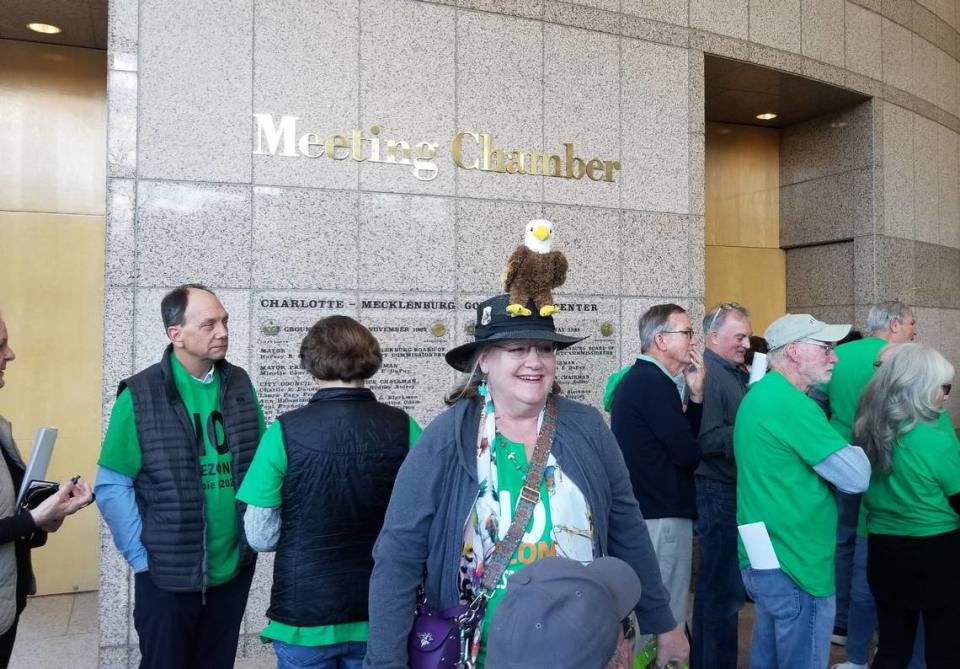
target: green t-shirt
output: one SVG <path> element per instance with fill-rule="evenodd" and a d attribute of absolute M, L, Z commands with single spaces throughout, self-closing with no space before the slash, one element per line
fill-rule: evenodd
<path fill-rule="evenodd" d="M 830 423 L 839 434 L 850 443 L 852 438 L 853 425 L 857 407 L 860 396 L 877 369 L 873 366 L 881 349 L 888 344 L 885 340 L 875 337 L 868 337 L 847 343 L 835 348 L 838 361 L 834 367 L 830 381 L 826 388 L 830 403 L 831 417 Z"/>
<path fill-rule="evenodd" d="M 612 411 L 613 401 L 617 390 L 624 377 L 632 369 L 633 365 L 632 363 L 609 376 L 605 389 L 603 399 L 603 405 L 605 410 L 609 413 Z"/>
<path fill-rule="evenodd" d="M 737 412 L 734 430 L 734 449 L 738 472 L 737 495 L 737 523 L 742 524 L 764 521 L 781 567 L 803 590 L 816 597 L 827 597 L 835 592 L 834 561 L 836 541 L 837 511 L 833 493 L 812 467 L 846 446 L 847 442 L 832 428 L 816 403 L 788 382 L 779 372 L 771 371 L 750 387 Z M 747 567 L 749 562 L 741 540 L 737 539 L 741 567 Z"/>
<path fill-rule="evenodd" d="M 231 453 L 225 448 L 220 453 L 217 447 L 225 442 L 222 422 L 212 420 L 211 415 L 219 415 L 220 375 L 215 371 L 207 383 L 191 376 L 173 354 L 170 358 L 174 382 L 192 424 L 199 427 L 203 434 L 205 448 L 199 459 L 205 508 L 208 586 L 215 586 L 228 582 L 237 574 L 239 561 L 238 520 L 233 482 Z M 136 421 L 131 393 L 126 388 L 118 397 L 113 409 L 103 444 L 98 464 L 135 479 L 142 468 L 143 460 L 136 427 Z M 257 402 L 258 416 L 261 434 L 265 426 L 262 412 Z"/>
<path fill-rule="evenodd" d="M 237 493 L 237 498 L 250 505 L 267 508 L 276 508 L 282 505 L 282 488 L 288 465 L 281 424 L 279 420 L 274 422 L 262 437 L 253 461 Z M 261 633 L 261 639 L 264 643 L 274 640 L 301 646 L 318 646 L 349 642 L 367 641 L 369 626 L 367 620 L 331 625 L 298 627 L 270 620 Z M 411 448 L 423 430 L 411 416 L 409 420 L 409 444 Z"/>
<path fill-rule="evenodd" d="M 547 477 L 543 476 L 540 487 L 540 502 L 545 510 L 542 530 L 536 527 L 537 523 L 536 514 L 532 514 L 524 534 L 496 589 L 487 603 L 480 637 L 484 640 L 489 639 L 489 625 L 506 589 L 506 580 L 523 567 L 543 558 L 554 556 L 556 552 L 552 538 L 552 518 Z M 498 496 L 501 502 L 501 509 L 511 508 L 511 515 L 501 517 L 501 523 L 509 527 L 527 475 L 529 464 L 523 444 L 510 441 L 498 433 L 494 443 L 497 453 Z M 486 643 L 482 643 L 477 666 L 485 667 Z"/>
<path fill-rule="evenodd" d="M 960 528 L 960 519 L 946 498 L 960 492 L 960 445 L 950 422 L 944 412 L 939 419 L 932 423 L 921 422 L 908 432 L 900 436 L 893 450 L 892 472 L 886 474 L 874 473 L 870 486 L 864 496 L 867 528 L 870 533 L 911 536 L 928 536 L 949 532 Z"/>

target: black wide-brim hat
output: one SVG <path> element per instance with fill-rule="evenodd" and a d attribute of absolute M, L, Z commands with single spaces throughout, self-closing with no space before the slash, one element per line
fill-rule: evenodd
<path fill-rule="evenodd" d="M 444 355 L 448 364 L 458 371 L 469 373 L 471 359 L 477 350 L 499 341 L 512 340 L 535 340 L 555 343 L 558 349 L 563 349 L 581 341 L 587 337 L 572 337 L 557 333 L 552 316 L 542 317 L 531 299 L 526 306 L 533 313 L 529 316 L 512 316 L 506 310 L 509 302 L 509 294 L 501 294 L 478 304 L 475 331 L 475 340 L 453 348 Z"/>

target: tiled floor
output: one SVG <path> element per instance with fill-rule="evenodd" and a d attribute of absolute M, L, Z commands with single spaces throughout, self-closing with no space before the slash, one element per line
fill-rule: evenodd
<path fill-rule="evenodd" d="M 10 667 L 17 669 L 65 666 L 81 669 L 95 668 L 97 664 L 97 592 L 68 595 L 31 598 L 19 624 L 16 641 Z"/>
<path fill-rule="evenodd" d="M 86 592 L 72 595 L 59 595 L 31 598 L 19 624 L 17 638 L 10 664 L 10 669 L 49 669 L 57 667 L 69 667 L 73 669 L 94 669 L 98 666 L 97 617 L 97 592 Z M 251 659 L 239 659 L 236 664 L 236 669 L 268 669 L 276 666 L 275 660 L 271 657 Z"/>
<path fill-rule="evenodd" d="M 49 669 L 53 667 L 69 666 L 73 669 L 91 669 L 97 667 L 97 592 L 31 598 L 20 622 L 17 640 L 10 666 L 13 669 Z M 740 668 L 746 669 L 748 665 L 750 638 L 753 620 L 752 606 L 748 604 L 741 614 L 740 637 Z M 236 669 L 269 669 L 276 665 L 272 656 L 252 659 L 239 659 L 236 664 Z M 844 661 L 845 655 L 843 649 L 834 646 L 831 663 Z"/>

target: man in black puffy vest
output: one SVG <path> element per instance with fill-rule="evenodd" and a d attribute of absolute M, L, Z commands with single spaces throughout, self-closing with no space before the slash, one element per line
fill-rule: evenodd
<path fill-rule="evenodd" d="M 234 497 L 252 459 L 265 424 L 256 394 L 245 371 L 225 361 L 228 343 L 228 315 L 218 298 L 201 284 L 188 284 L 172 290 L 161 302 L 162 318 L 170 343 L 159 362 L 121 382 L 98 463 L 97 502 L 116 545 L 136 573 L 134 620 L 142 657 L 141 668 L 203 667 L 207 669 L 233 667 L 241 622 L 255 566 L 255 554 L 247 544 L 241 528 L 245 506 Z"/>

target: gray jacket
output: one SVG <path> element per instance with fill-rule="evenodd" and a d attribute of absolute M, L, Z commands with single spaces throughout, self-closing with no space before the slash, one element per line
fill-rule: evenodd
<path fill-rule="evenodd" d="M 704 355 L 707 372 L 705 379 L 703 410 L 699 435 L 701 461 L 694 474 L 722 483 L 736 484 L 737 476 L 733 445 L 734 422 L 738 408 L 747 390 L 748 375 L 745 370 L 706 348 Z"/>
<path fill-rule="evenodd" d="M 371 576 L 369 604 L 370 631 L 364 668 L 407 669 L 407 639 L 414 617 L 417 588 L 426 569 L 425 595 L 432 608 L 445 609 L 459 604 L 457 582 L 466 523 L 479 491 L 475 455 L 481 406 L 476 400 L 462 400 L 436 418 L 425 430 L 399 470 L 382 530 L 374 548 L 375 565 Z M 643 595 L 636 609 L 641 633 L 664 633 L 676 627 L 650 538 L 632 491 L 627 470 L 613 434 L 594 408 L 557 396 L 557 424 L 552 452 L 560 465 L 582 491 L 590 507 L 596 533 L 595 555 L 613 555 L 629 563 L 640 577 Z"/>

